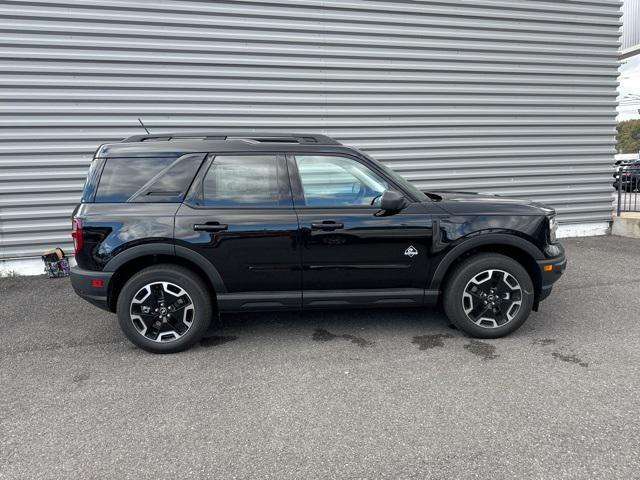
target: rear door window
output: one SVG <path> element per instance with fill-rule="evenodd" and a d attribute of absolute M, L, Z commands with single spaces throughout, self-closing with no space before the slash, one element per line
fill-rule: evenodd
<path fill-rule="evenodd" d="M 214 158 L 202 182 L 200 190 L 195 200 L 194 204 L 212 208 L 268 208 L 292 206 L 292 202 L 284 160 L 274 153 L 265 155 L 219 155 Z"/>

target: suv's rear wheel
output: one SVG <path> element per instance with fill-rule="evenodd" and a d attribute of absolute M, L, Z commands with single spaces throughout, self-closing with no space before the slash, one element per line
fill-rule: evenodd
<path fill-rule="evenodd" d="M 204 284 L 197 275 L 185 268 L 174 265 L 156 265 L 145 269 L 132 276 L 123 287 L 118 298 L 117 311 L 120 326 L 127 337 L 138 346 L 153 353 L 171 353 L 185 350 L 202 338 L 211 323 L 212 313 L 211 298 Z"/>
<path fill-rule="evenodd" d="M 497 338 L 508 334 L 519 328 L 528 318 L 534 302 L 534 288 L 530 276 L 522 265 L 511 258 L 498 254 L 483 254 L 470 257 L 456 266 L 445 287 L 443 303 L 446 314 L 454 325 L 472 336 L 480 338 Z"/>

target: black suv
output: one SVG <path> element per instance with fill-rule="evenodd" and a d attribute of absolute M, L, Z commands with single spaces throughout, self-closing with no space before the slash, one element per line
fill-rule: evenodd
<path fill-rule="evenodd" d="M 197 342 L 221 312 L 321 309 L 351 307 L 424 307 L 441 301 L 451 322 L 474 337 L 496 338 L 516 330 L 547 295 L 566 267 L 564 251 L 555 239 L 556 223 L 554 210 L 539 204 L 487 195 L 422 191 L 364 153 L 318 134 L 255 134 L 185 133 L 135 136 L 118 143 L 102 145 L 95 154 L 80 203 L 74 212 L 72 222 L 77 266 L 72 269 L 71 280 L 76 293 L 95 305 L 117 313 L 122 330 L 133 343 L 152 352 L 177 352 Z"/>

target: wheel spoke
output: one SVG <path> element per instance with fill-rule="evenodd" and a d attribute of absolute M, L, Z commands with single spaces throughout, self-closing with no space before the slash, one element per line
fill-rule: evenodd
<path fill-rule="evenodd" d="M 156 341 L 161 330 L 161 326 L 157 325 L 157 320 L 154 319 L 154 320 L 149 327 L 146 334 L 147 338 Z"/>
<path fill-rule="evenodd" d="M 492 273 L 491 280 L 491 287 L 492 289 L 496 289 L 502 280 L 502 275 L 500 275 L 504 272 L 497 271 L 493 271 Z"/>
<path fill-rule="evenodd" d="M 489 305 L 484 305 L 480 311 L 480 312 L 473 316 L 476 318 L 471 320 L 478 321 L 482 318 L 487 311 L 489 311 L 490 307 Z"/>
<path fill-rule="evenodd" d="M 481 301 L 484 301 L 484 297 L 482 294 L 481 290 L 479 290 L 476 286 L 472 286 L 468 291 L 469 294 L 475 298 Z"/>
<path fill-rule="evenodd" d="M 191 305 L 190 299 L 188 296 L 184 295 L 182 296 L 177 298 L 177 300 L 168 306 L 168 310 L 173 313 L 185 308 L 186 307 L 190 305 Z"/>
<path fill-rule="evenodd" d="M 503 304 L 499 304 L 495 307 L 497 311 L 495 317 L 496 322 L 498 325 L 502 325 L 508 322 L 508 319 L 503 308 Z"/>
<path fill-rule="evenodd" d="M 172 316 L 168 321 L 169 326 L 179 335 L 185 334 L 184 333 L 189 327 L 182 321 Z"/>
<path fill-rule="evenodd" d="M 496 286 L 496 293 L 501 297 L 499 298 L 504 298 L 504 294 L 509 294 L 512 290 L 510 286 L 506 283 L 503 281 Z"/>
<path fill-rule="evenodd" d="M 164 289 L 162 285 L 160 284 L 155 284 L 155 288 L 154 291 L 156 299 L 156 301 L 159 305 L 165 301 L 164 296 Z"/>

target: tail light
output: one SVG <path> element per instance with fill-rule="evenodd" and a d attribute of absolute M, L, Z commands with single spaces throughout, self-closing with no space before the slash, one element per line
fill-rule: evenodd
<path fill-rule="evenodd" d="M 82 223 L 79 218 L 72 218 L 72 230 L 71 235 L 73 239 L 74 245 L 74 253 L 77 255 L 83 247 L 83 240 Z"/>
<path fill-rule="evenodd" d="M 558 224 L 557 220 L 555 216 L 550 216 L 552 217 L 548 217 L 549 242 L 553 244 L 557 242 L 557 236 Z"/>

